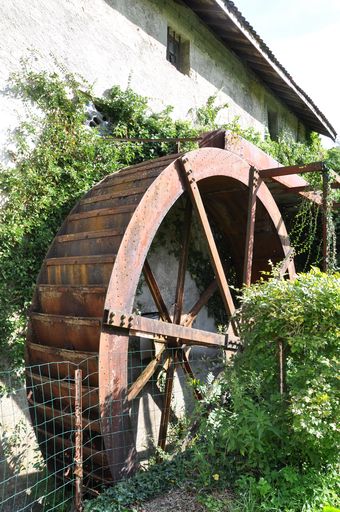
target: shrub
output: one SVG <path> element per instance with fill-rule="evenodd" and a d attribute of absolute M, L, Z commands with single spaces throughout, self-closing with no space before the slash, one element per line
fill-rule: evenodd
<path fill-rule="evenodd" d="M 339 366 L 338 351 L 340 332 L 340 274 L 327 275 L 314 268 L 310 273 L 300 274 L 294 282 L 272 278 L 244 289 L 242 300 L 241 333 L 244 340 L 244 351 L 235 357 L 234 364 L 225 370 L 206 399 L 211 410 L 202 421 L 199 440 L 195 447 L 196 470 L 202 485 L 212 486 L 214 474 L 234 476 L 241 492 L 249 491 L 258 502 L 272 503 L 273 507 L 267 510 L 301 510 L 306 503 L 335 504 L 335 468 L 338 461 L 340 443 L 337 421 L 340 415 L 338 370 Z M 285 354 L 285 389 L 282 395 L 279 390 L 278 344 L 282 344 Z"/>

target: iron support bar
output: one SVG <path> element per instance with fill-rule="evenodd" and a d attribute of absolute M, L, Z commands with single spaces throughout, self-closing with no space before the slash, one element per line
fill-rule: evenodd
<path fill-rule="evenodd" d="M 163 321 L 170 322 L 172 321 L 170 315 L 163 299 L 159 288 L 155 278 L 152 272 L 149 264 L 147 258 L 144 263 L 143 269 L 143 273 L 147 284 L 156 306 L 161 317 Z"/>
<path fill-rule="evenodd" d="M 187 267 L 189 251 L 190 235 L 191 230 L 192 210 L 192 205 L 188 197 L 187 200 L 184 215 L 183 225 L 184 227 L 181 247 L 181 251 L 179 259 L 179 263 L 177 281 L 175 299 L 174 313 L 173 322 L 175 324 L 180 324 L 183 306 L 185 278 L 185 274 Z"/>
<path fill-rule="evenodd" d="M 218 285 L 216 279 L 214 279 L 202 294 L 196 303 L 192 307 L 185 317 L 182 325 L 185 326 L 190 327 L 203 307 L 207 304 L 210 298 L 211 298 L 218 288 Z"/>
<path fill-rule="evenodd" d="M 133 314 L 129 315 L 122 312 L 114 311 L 109 310 L 105 316 L 108 319 L 103 322 L 109 327 L 113 327 L 121 329 L 128 330 L 130 335 L 148 338 L 155 338 L 155 341 L 162 343 L 169 341 L 164 338 L 179 339 L 181 344 L 196 345 L 205 346 L 209 347 L 213 346 L 226 348 L 228 345 L 229 337 L 223 335 L 165 322 L 140 316 Z M 233 337 L 233 344 L 238 340 Z"/>
<path fill-rule="evenodd" d="M 260 177 L 264 179 L 267 178 L 271 178 L 296 174 L 302 174 L 304 173 L 325 171 L 326 167 L 324 162 L 313 162 L 313 163 L 302 165 L 285 166 L 281 167 L 265 169 L 260 170 L 259 173 Z"/>
<path fill-rule="evenodd" d="M 215 242 L 208 218 L 206 213 L 200 193 L 190 165 L 188 159 L 185 157 L 179 160 L 182 170 L 182 175 L 192 202 L 195 208 L 205 235 L 210 255 L 216 278 L 225 307 L 233 328 L 235 335 L 237 335 L 238 331 L 235 320 L 232 318 L 235 312 L 235 308 L 228 284 Z"/>

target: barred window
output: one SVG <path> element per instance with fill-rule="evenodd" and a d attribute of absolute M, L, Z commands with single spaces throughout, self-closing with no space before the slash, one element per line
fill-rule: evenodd
<path fill-rule="evenodd" d="M 188 40 L 183 40 L 183 38 L 170 27 L 168 27 L 167 38 L 167 60 L 179 71 L 185 74 L 189 74 L 190 68 L 190 46 Z"/>

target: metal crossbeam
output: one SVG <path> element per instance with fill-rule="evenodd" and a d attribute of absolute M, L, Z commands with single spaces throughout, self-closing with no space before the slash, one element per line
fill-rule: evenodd
<path fill-rule="evenodd" d="M 168 342 L 168 338 L 173 339 L 178 339 L 180 344 L 195 345 L 211 347 L 213 346 L 227 348 L 229 338 L 224 335 L 183 326 L 148 318 L 133 314 L 130 315 L 123 312 L 113 311 L 110 310 L 106 312 L 104 324 L 109 327 L 113 327 L 128 330 L 130 335 L 148 338 L 155 338 L 159 343 Z M 233 344 L 238 341 L 233 338 Z"/>
<path fill-rule="evenodd" d="M 327 170 L 325 163 L 321 161 L 322 162 L 314 162 L 309 164 L 301 165 L 286 166 L 266 169 L 259 170 L 259 176 L 264 179 L 267 178 L 271 178 L 290 175 L 296 174 L 300 174 L 312 172 L 322 172 Z"/>

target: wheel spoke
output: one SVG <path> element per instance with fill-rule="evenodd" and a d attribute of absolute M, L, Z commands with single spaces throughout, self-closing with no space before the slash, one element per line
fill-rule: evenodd
<path fill-rule="evenodd" d="M 131 386 L 128 391 L 127 398 L 128 401 L 131 401 L 138 396 L 138 395 L 142 390 L 155 372 L 163 357 L 166 349 L 166 345 L 163 345 L 157 354 L 154 358 L 146 367 Z"/>
<path fill-rule="evenodd" d="M 182 349 L 184 348 L 180 349 L 180 362 L 183 369 L 186 374 L 191 380 L 195 380 L 195 376 L 190 364 L 186 353 L 184 349 Z M 202 396 L 200 392 L 194 387 L 193 389 L 195 396 L 197 400 L 201 400 Z"/>
<path fill-rule="evenodd" d="M 182 311 L 183 307 L 184 287 L 185 281 L 185 274 L 187 266 L 189 249 L 190 233 L 191 229 L 192 211 L 192 205 L 189 198 L 186 203 L 183 226 L 184 224 L 183 237 L 181 251 L 179 262 L 175 301 L 174 316 L 173 322 L 176 324 L 180 324 Z"/>
<path fill-rule="evenodd" d="M 203 203 L 195 178 L 192 177 L 192 170 L 187 159 L 182 158 L 181 160 L 183 168 L 183 175 L 185 178 L 187 184 L 187 188 L 192 202 L 198 215 L 207 242 L 211 260 L 220 292 L 229 318 L 234 314 L 235 308 L 228 284 L 219 255 L 213 235 L 210 225 Z M 237 327 L 232 318 L 231 321 L 235 334 L 237 334 Z"/>
<path fill-rule="evenodd" d="M 202 294 L 196 303 L 192 307 L 184 319 L 182 323 L 183 326 L 190 327 L 196 318 L 201 309 L 207 304 L 209 300 L 216 291 L 218 286 L 216 279 L 214 279 Z"/>
<path fill-rule="evenodd" d="M 170 415 L 171 401 L 173 388 L 174 374 L 175 364 L 177 360 L 177 356 L 175 351 L 174 356 L 169 358 L 169 365 L 167 369 L 166 377 L 164 406 L 162 412 L 159 432 L 158 445 L 164 451 L 166 444 L 166 440 L 169 421 Z"/>
<path fill-rule="evenodd" d="M 143 268 L 143 273 L 152 296 L 159 313 L 162 320 L 167 322 L 171 322 L 171 318 L 165 303 L 162 297 L 160 290 L 147 260 L 145 260 Z"/>

